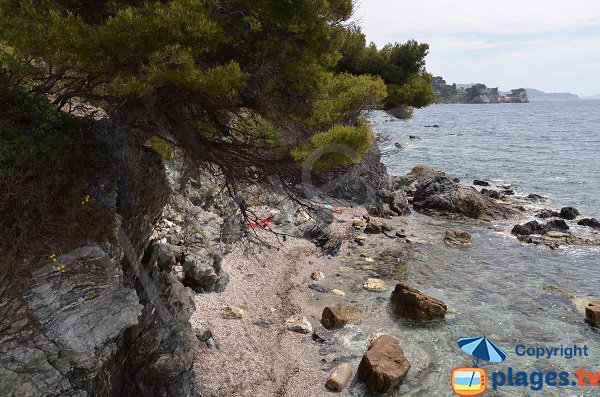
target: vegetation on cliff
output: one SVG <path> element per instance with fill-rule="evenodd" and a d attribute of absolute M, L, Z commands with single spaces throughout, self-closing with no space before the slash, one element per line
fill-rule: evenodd
<path fill-rule="evenodd" d="M 90 2 L 86 1 L 17 1 L 1 0 L 0 5 L 0 62 L 30 90 L 47 96 L 57 108 L 68 109 L 84 101 L 106 110 L 112 117 L 137 128 L 141 134 L 159 136 L 184 148 L 194 157 L 227 165 L 239 176 L 249 169 L 246 164 L 265 166 L 264 159 L 273 159 L 272 145 L 278 147 L 278 158 L 296 148 L 305 148 L 308 142 L 328 142 L 336 138 L 312 139 L 313 135 L 331 134 L 340 137 L 340 125 L 351 135 L 363 134 L 360 140 L 344 139 L 345 143 L 362 155 L 371 132 L 360 119 L 361 110 L 375 107 L 424 106 L 434 101 L 430 76 L 423 68 L 428 46 L 411 41 L 405 44 L 390 44 L 381 49 L 366 44 L 365 36 L 351 22 L 353 7 L 352 0 L 234 1 L 191 0 Z M 256 151 L 270 154 L 256 157 Z"/>

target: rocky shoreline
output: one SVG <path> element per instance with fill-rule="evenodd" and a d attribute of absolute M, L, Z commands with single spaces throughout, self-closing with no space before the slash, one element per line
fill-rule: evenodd
<path fill-rule="evenodd" d="M 491 186 L 489 182 L 475 180 L 472 187 L 429 167 L 418 166 L 405 176 L 388 176 L 375 149 L 363 162 L 346 172 L 343 185 L 334 183 L 341 177 L 334 174 L 318 182 L 328 186 L 326 194 L 313 185 L 297 185 L 297 195 L 293 198 L 275 181 L 258 186 L 248 186 L 241 195 L 252 220 L 245 220 L 236 210 L 238 204 L 222 191 L 223 179 L 213 170 L 195 170 L 180 156 L 166 164 L 165 176 L 168 183 L 163 192 L 148 178 L 145 185 L 129 187 L 130 175 L 144 171 L 123 163 L 119 202 L 120 223 L 119 247 L 91 245 L 59 257 L 65 271 L 46 270 L 33 279 L 22 305 L 12 300 L 5 279 L 2 283 L 0 305 L 6 337 L 0 341 L 2 351 L 11 353 L 0 358 L 0 395 L 51 395 L 96 396 L 104 395 L 277 396 L 324 395 L 328 388 L 346 395 L 387 392 L 400 384 L 412 367 L 402 350 L 402 342 L 384 332 L 365 335 L 356 332 L 368 319 L 374 304 L 390 306 L 389 318 L 401 317 L 418 327 L 425 323 L 444 321 L 448 306 L 407 283 L 406 259 L 419 239 L 406 222 L 413 212 L 482 224 L 538 217 L 511 230 L 522 243 L 543 244 L 555 249 L 565 245 L 600 245 L 597 220 L 580 216 L 574 208 L 546 209 L 547 200 L 537 195 L 517 196 L 512 186 Z M 452 227 L 438 243 L 461 249 L 472 245 L 470 234 Z M 349 330 L 355 333 L 351 342 L 362 346 L 363 354 L 344 354 L 344 345 Z M 598 325 L 600 304 L 592 302 L 586 311 L 589 322 Z M 570 230 L 576 225 L 590 230 L 590 235 L 578 235 Z M 143 160 L 146 155 L 121 142 L 122 146 Z M 41 329 L 31 328 L 27 315 L 33 315 Z M 363 303 L 362 294 L 376 296 L 375 300 Z M 116 192 L 100 192 L 99 197 L 114 197 Z"/>

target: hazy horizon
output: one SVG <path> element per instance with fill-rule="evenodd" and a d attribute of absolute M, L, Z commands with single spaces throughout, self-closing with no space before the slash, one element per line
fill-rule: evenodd
<path fill-rule="evenodd" d="M 533 88 L 548 92 L 570 92 L 582 97 L 600 95 L 600 6 L 598 0 L 579 0 L 568 2 L 553 0 L 505 0 L 501 2 L 485 2 L 470 0 L 405 2 L 399 3 L 380 0 L 360 0 L 357 4 L 356 17 L 368 39 L 381 46 L 389 42 L 404 42 L 411 39 L 430 44 L 430 52 L 427 58 L 427 69 L 434 75 L 442 76 L 449 83 L 464 83 L 479 82 L 505 90 L 516 88 Z"/>

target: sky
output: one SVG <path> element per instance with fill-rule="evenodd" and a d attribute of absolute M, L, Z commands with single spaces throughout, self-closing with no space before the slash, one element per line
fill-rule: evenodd
<path fill-rule="evenodd" d="M 356 18 L 368 40 L 376 43 L 380 47 L 389 42 L 404 42 L 411 39 L 430 44 L 426 68 L 434 75 L 440 75 L 449 83 L 484 83 L 490 87 L 498 87 L 502 90 L 517 88 L 535 88 L 547 92 L 570 92 L 583 96 L 600 95 L 600 0 L 361 0 L 357 0 Z"/>

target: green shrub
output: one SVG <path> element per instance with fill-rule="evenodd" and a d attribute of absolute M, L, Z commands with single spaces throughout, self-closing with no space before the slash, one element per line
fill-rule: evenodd
<path fill-rule="evenodd" d="M 332 170 L 337 167 L 346 167 L 359 162 L 364 154 L 368 151 L 372 144 L 374 138 L 370 125 L 364 119 L 360 119 L 354 126 L 338 125 L 334 126 L 326 131 L 314 134 L 311 138 L 309 142 L 292 150 L 291 154 L 294 160 L 301 166 L 309 166 L 311 170 L 317 173 L 321 173 Z"/>
<path fill-rule="evenodd" d="M 159 155 L 162 160 L 172 160 L 174 155 L 174 150 L 172 145 L 164 139 L 155 135 L 149 138 L 151 148 Z"/>

